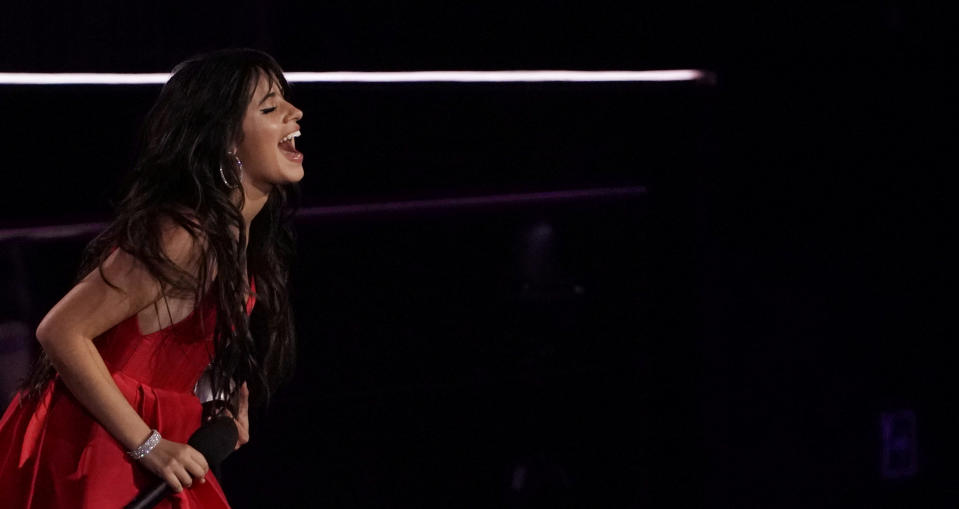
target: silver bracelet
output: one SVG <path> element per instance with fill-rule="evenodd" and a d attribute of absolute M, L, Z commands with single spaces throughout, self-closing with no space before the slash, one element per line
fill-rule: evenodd
<path fill-rule="evenodd" d="M 139 460 L 151 452 L 157 445 L 160 442 L 161 436 L 157 429 L 153 429 L 151 434 L 145 442 L 135 449 L 127 452 L 128 455 L 135 460 Z"/>

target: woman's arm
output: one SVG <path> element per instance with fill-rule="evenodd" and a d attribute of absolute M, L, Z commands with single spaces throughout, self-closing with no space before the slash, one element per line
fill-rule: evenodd
<path fill-rule="evenodd" d="M 93 342 L 94 338 L 153 303 L 160 297 L 160 285 L 137 259 L 117 248 L 103 264 L 104 274 L 119 290 L 108 285 L 96 268 L 73 288 L 51 309 L 38 326 L 36 333 L 38 340 L 59 373 L 64 384 L 76 398 L 117 441 L 128 450 L 135 449 L 149 437 L 151 429 L 128 402 L 117 386 Z M 163 440 L 150 454 L 139 460 L 147 468 L 168 482 L 176 492 L 191 485 L 193 476 L 202 479 L 208 468 L 203 456 L 188 445 Z M 197 251 L 188 232 L 171 228 L 164 237 L 164 247 L 168 256 L 180 266 L 191 267 Z"/>

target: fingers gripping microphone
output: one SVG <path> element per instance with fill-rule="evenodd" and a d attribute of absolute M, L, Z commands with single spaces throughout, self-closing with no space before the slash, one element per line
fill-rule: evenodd
<path fill-rule="evenodd" d="M 233 419 L 224 416 L 215 419 L 208 424 L 198 429 L 188 440 L 188 444 L 203 455 L 211 469 L 220 463 L 233 451 L 238 439 L 238 432 Z M 143 492 L 123 509 L 151 509 L 173 491 L 166 482 L 161 480 L 151 490 Z"/>

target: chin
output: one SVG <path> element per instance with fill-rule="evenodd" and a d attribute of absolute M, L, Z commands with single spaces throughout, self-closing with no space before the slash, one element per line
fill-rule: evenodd
<path fill-rule="evenodd" d="M 288 183 L 296 183 L 303 179 L 305 173 L 301 164 L 298 169 L 288 174 Z"/>
<path fill-rule="evenodd" d="M 284 161 L 284 164 L 278 168 L 277 177 L 273 183 L 277 184 L 298 183 L 304 176 L 305 172 L 302 164 L 292 164 L 288 161 Z"/>

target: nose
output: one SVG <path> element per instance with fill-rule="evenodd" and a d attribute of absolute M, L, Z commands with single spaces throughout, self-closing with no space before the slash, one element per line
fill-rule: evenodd
<path fill-rule="evenodd" d="M 303 112 L 299 109 L 292 105 L 291 104 L 291 109 L 288 117 L 294 121 L 298 121 L 301 120 L 303 116 Z"/>

